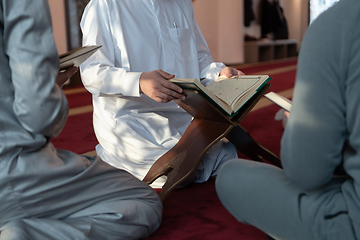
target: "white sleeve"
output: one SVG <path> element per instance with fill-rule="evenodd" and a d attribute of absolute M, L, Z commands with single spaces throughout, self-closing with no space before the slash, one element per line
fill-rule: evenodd
<path fill-rule="evenodd" d="M 121 28 L 121 24 L 118 21 L 116 26 L 112 26 L 111 22 L 115 19 L 120 20 L 119 13 L 113 5 L 111 1 L 103 0 L 93 0 L 87 5 L 80 23 L 83 35 L 83 45 L 101 45 L 102 47 L 80 66 L 81 76 L 84 85 L 93 95 L 115 95 L 136 96 L 140 96 L 139 89 L 139 81 L 141 72 L 129 72 L 129 68 L 120 66 L 121 62 L 118 58 L 121 58 L 123 54 L 118 46 L 114 44 L 115 40 L 121 43 L 122 39 L 122 36 L 114 36 L 113 27 Z M 116 33 L 121 32 L 120 28 L 120 31 L 116 31 Z"/>

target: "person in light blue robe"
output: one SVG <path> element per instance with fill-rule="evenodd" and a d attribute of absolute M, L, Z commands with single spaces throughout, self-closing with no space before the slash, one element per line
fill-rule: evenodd
<path fill-rule="evenodd" d="M 37 239 L 137 239 L 148 236 L 156 230 L 161 223 L 162 204 L 156 192 L 146 184 L 124 171 L 112 167 L 97 157 L 81 156 L 68 151 L 55 149 L 49 140 L 59 134 L 65 123 L 69 112 L 66 98 L 58 84 L 59 59 L 53 38 L 48 0 L 25 1 L 21 0 L 0 0 L 0 162 L 0 240 Z"/>
<path fill-rule="evenodd" d="M 237 159 L 229 161 L 220 171 L 216 184 L 217 192 L 223 204 L 239 221 L 253 225 L 262 230 L 275 239 L 306 240 L 319 240 L 360 239 L 360 69 L 360 0 L 341 0 L 318 17 L 309 27 L 302 42 L 298 62 L 298 66 L 291 111 L 281 143 L 281 158 L 283 170 L 270 165 Z"/>

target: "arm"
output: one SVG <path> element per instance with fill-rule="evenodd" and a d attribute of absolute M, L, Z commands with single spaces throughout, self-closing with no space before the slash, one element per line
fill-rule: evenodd
<path fill-rule="evenodd" d="M 347 62 L 344 58 L 347 46 L 352 45 L 339 30 L 344 31 L 343 25 L 336 19 L 326 15 L 312 24 L 308 30 L 302 44 L 298 65 L 297 75 L 291 113 L 282 140 L 281 159 L 286 175 L 296 184 L 305 189 L 314 189 L 323 186 L 331 179 L 337 166 L 341 164 L 343 147 L 347 137 L 346 108 L 343 89 L 346 75 L 344 69 L 346 69 L 340 61 Z"/>
<path fill-rule="evenodd" d="M 168 81 L 168 79 L 174 78 L 174 75 L 169 74 L 161 70 L 156 70 L 149 72 L 131 72 L 127 64 L 128 58 L 125 44 L 122 38 L 122 29 L 119 13 L 113 5 L 113 1 L 97 0 L 93 0 L 88 5 L 84 12 L 81 23 L 81 27 L 83 32 L 83 45 L 101 45 L 102 47 L 97 52 L 81 65 L 81 69 L 82 79 L 85 86 L 92 94 L 106 96 L 120 95 L 138 97 L 143 93 L 156 101 L 165 103 L 174 99 L 183 98 L 182 89 L 175 84 Z M 115 56 L 121 56 L 121 64 L 119 61 Z M 116 22 L 117 26 L 114 28 L 111 22 Z M 122 63 L 125 66 L 119 67 Z M 116 44 L 119 48 L 115 47 Z"/>
<path fill-rule="evenodd" d="M 111 11 L 111 1 L 99 0 L 92 0 L 87 6 L 84 11 L 80 25 L 83 33 L 83 45 L 99 45 L 103 46 L 80 66 L 82 80 L 86 88 L 93 94 L 97 96 L 102 95 L 123 95 L 136 97 L 140 96 L 139 81 L 142 72 L 129 72 L 130 69 L 123 67 L 119 67 L 121 63 L 117 62 L 116 55 L 120 56 L 122 59 L 126 59 L 127 57 L 125 52 L 121 52 L 114 47 L 115 41 L 119 44 L 125 45 L 121 37 L 115 38 L 113 35 L 113 30 L 110 22 L 113 21 L 117 23 L 119 28 L 121 28 L 120 15 L 115 11 Z"/>
<path fill-rule="evenodd" d="M 9 64 L 11 69 L 15 100 L 14 99 L 13 108 L 18 120 L 27 131 L 44 135 L 48 137 L 54 137 L 59 134 L 63 127 L 67 118 L 68 108 L 66 98 L 61 90 L 54 82 L 58 72 L 59 61 L 52 33 L 51 21 L 49 8 L 46 0 L 33 1 L 7 0 L 4 21 L 4 44 L 5 50 L 9 58 Z"/>

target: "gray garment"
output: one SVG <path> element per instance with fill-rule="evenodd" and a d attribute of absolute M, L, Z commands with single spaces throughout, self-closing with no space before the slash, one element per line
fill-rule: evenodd
<path fill-rule="evenodd" d="M 136 239 L 150 235 L 157 229 L 161 221 L 162 203 L 154 190 L 128 173 L 114 168 L 103 162 L 100 158 L 81 156 L 68 151 L 55 149 L 48 139 L 58 135 L 64 126 L 68 113 L 68 107 L 65 95 L 55 83 L 59 62 L 52 34 L 50 14 L 47 0 L 24 1 L 20 0 L 0 0 L 0 7 L 0 166 L 0 239 Z"/>
<path fill-rule="evenodd" d="M 273 216 L 269 215 L 264 210 L 260 215 L 269 222 L 284 219 L 292 221 L 291 217 L 282 216 L 288 211 L 313 211 L 316 216 L 312 229 L 313 233 L 324 237 L 324 232 L 341 231 L 341 225 L 334 221 L 331 226 L 324 224 L 335 218 L 347 216 L 350 220 L 348 228 L 352 227 L 356 237 L 360 239 L 360 201 L 359 197 L 360 185 L 360 76 L 360 0 L 341 0 L 336 4 L 317 18 L 309 27 L 302 43 L 300 52 L 291 114 L 282 139 L 281 156 L 284 172 L 280 171 L 255 174 L 264 182 L 270 182 L 273 187 L 269 190 L 262 186 L 254 186 L 250 180 L 252 173 L 244 173 L 245 176 L 237 177 L 238 184 L 249 183 L 249 188 L 276 194 L 288 199 L 291 191 L 296 191 L 291 196 L 296 199 L 304 195 L 308 197 L 308 192 L 322 196 L 304 209 L 301 204 L 286 208 L 290 202 L 275 200 L 272 204 L 266 199 L 260 199 L 252 205 L 253 214 L 257 217 L 259 205 L 266 204 Z M 337 191 L 323 193 L 322 189 L 332 183 L 335 170 L 338 166 L 342 166 L 348 177 L 341 184 L 333 185 Z M 279 236 L 288 229 L 266 227 L 266 231 L 274 232 Z M 270 175 L 285 174 L 286 176 L 270 178 Z M 279 212 L 271 211 L 280 206 Z M 223 186 L 219 181 L 218 190 Z M 236 201 L 225 198 L 224 201 Z M 352 239 L 342 237 L 338 239 Z M 225 170 L 222 174 L 228 174 Z M 242 167 L 241 163 L 238 168 Z"/>
<path fill-rule="evenodd" d="M 252 225 L 263 231 L 275 239 L 288 240 L 356 240 L 351 221 L 346 211 L 347 206 L 340 188 L 345 179 L 341 178 L 334 178 L 327 184 L 316 190 L 302 190 L 288 179 L 282 170 L 272 165 L 239 159 L 235 159 L 226 162 L 219 172 L 216 182 L 216 187 L 217 193 L 222 203 L 225 207 L 238 221 Z"/>

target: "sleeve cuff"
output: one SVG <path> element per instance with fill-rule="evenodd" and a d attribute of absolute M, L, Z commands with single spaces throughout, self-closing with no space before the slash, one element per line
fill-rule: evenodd
<path fill-rule="evenodd" d="M 139 80 L 142 73 L 143 72 L 127 72 L 124 79 L 123 84 L 123 94 L 126 96 L 139 97 L 140 95 L 140 91 Z"/>

